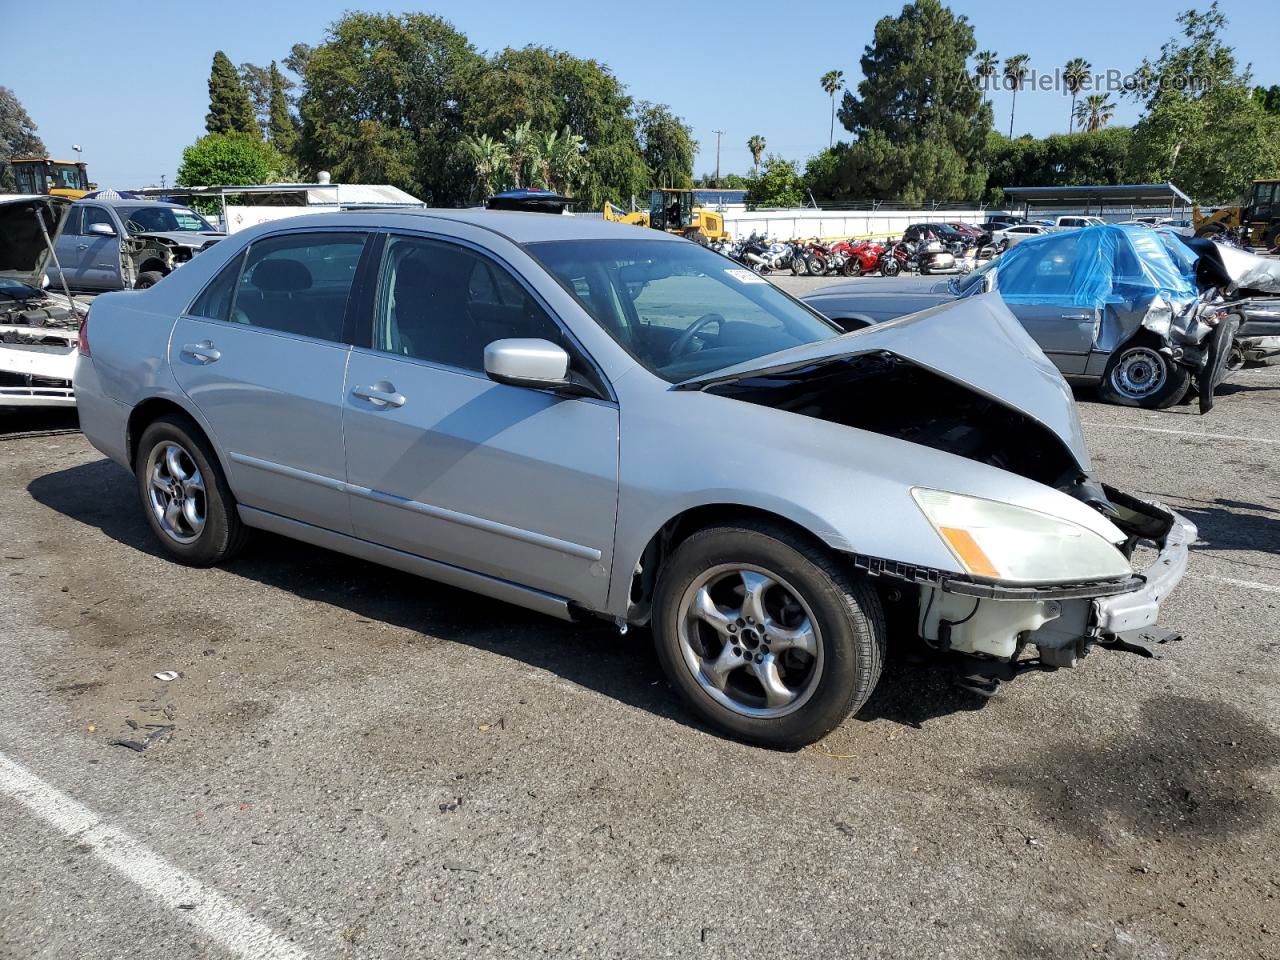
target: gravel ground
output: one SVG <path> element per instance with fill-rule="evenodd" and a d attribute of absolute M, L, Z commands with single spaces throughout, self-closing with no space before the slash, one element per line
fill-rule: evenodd
<path fill-rule="evenodd" d="M 1202 538 L 1162 621 L 1185 635 L 1152 659 L 1095 651 L 1077 670 L 1023 676 L 986 702 L 951 686 L 944 666 L 893 658 L 872 702 L 819 745 L 794 753 L 769 752 L 721 739 L 686 714 L 662 681 L 645 632 L 563 624 L 391 571 L 265 535 L 229 567 L 195 571 L 163 560 L 141 518 L 131 478 L 72 432 L 24 436 L 34 426 L 70 429 L 73 419 L 0 418 L 0 753 L 101 817 L 100 828 L 68 836 L 0 790 L 0 956 L 53 958 L 529 956 L 633 957 L 1278 958 L 1280 941 L 1280 368 L 1237 373 L 1207 418 L 1185 405 L 1159 413 L 1103 406 L 1082 390 L 1081 415 L 1103 479 L 1169 503 L 1197 522 Z M 148 733 L 147 723 L 171 726 L 146 753 L 111 744 Z"/>

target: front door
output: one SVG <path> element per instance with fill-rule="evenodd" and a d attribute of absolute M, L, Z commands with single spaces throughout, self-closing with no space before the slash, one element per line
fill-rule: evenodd
<path fill-rule="evenodd" d="M 170 365 L 180 385 L 205 418 L 226 457 L 229 481 L 240 504 L 344 533 L 350 533 L 341 419 L 344 377 L 350 349 L 343 337 L 349 298 L 367 236 L 363 233 L 314 231 L 273 236 L 257 241 L 225 268 L 174 327 L 170 349 Z"/>
<path fill-rule="evenodd" d="M 109 209 L 94 205 L 85 205 L 82 232 L 78 238 L 77 251 L 79 255 L 76 285 L 95 290 L 117 290 L 123 287 L 121 268 L 121 249 L 122 237 Z M 100 231 L 109 228 L 110 234 L 94 233 L 95 228 Z"/>
<path fill-rule="evenodd" d="M 515 337 L 545 338 L 567 348 L 577 364 L 586 362 L 543 307 L 505 267 L 469 247 L 421 237 L 393 236 L 388 241 L 377 292 L 372 349 L 354 348 L 349 363 L 343 419 L 353 526 L 358 537 L 600 608 L 606 599 L 618 495 L 618 412 L 613 403 L 490 382 L 483 372 L 483 347 L 494 340 Z"/>

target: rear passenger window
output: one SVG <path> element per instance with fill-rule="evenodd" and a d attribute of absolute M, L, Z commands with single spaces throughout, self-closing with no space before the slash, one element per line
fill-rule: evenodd
<path fill-rule="evenodd" d="M 375 349 L 469 370 L 483 371 L 484 347 L 495 340 L 510 338 L 540 338 L 565 346 L 559 326 L 501 264 L 462 246 L 420 238 L 392 237 L 387 246 L 378 299 Z"/>
<path fill-rule="evenodd" d="M 349 297 L 366 239 L 364 234 L 338 233 L 308 233 L 273 237 L 254 243 L 250 248 L 236 287 L 230 317 L 231 321 L 283 332 L 340 342 Z"/>
<path fill-rule="evenodd" d="M 205 289 L 187 312 L 192 316 L 224 320 L 228 319 L 233 296 L 245 256 L 243 252 L 231 261 Z"/>

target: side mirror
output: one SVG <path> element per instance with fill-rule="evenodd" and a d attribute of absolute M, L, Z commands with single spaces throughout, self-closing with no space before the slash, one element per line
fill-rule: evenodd
<path fill-rule="evenodd" d="M 111 225 L 100 222 L 88 225 L 87 230 L 88 235 L 111 237 L 117 236 L 116 231 Z"/>
<path fill-rule="evenodd" d="M 546 340 L 527 338 L 513 338 L 494 341 L 486 346 L 484 354 L 485 371 L 488 377 L 498 383 L 540 389 L 554 389 L 569 386 L 569 355 L 564 349 Z"/>

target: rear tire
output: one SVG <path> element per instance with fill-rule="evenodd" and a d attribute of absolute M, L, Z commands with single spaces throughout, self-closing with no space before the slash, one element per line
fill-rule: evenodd
<path fill-rule="evenodd" d="M 822 276 L 826 271 L 826 260 L 820 257 L 815 256 L 808 260 L 807 265 L 809 275 L 814 276 Z"/>
<path fill-rule="evenodd" d="M 774 748 L 795 749 L 821 738 L 867 701 L 879 680 L 885 655 L 885 631 L 879 599 L 865 582 L 855 579 L 822 550 L 799 540 L 787 529 L 765 522 L 747 522 L 699 531 L 680 544 L 662 570 L 655 595 L 653 627 L 657 655 L 672 686 L 699 716 L 730 736 Z"/>
<path fill-rule="evenodd" d="M 1113 353 L 1106 367 L 1098 391 L 1103 400 L 1112 404 L 1150 409 L 1164 409 L 1178 403 L 1187 392 L 1192 380 L 1191 372 L 1147 343 L 1131 341 Z"/>
<path fill-rule="evenodd" d="M 199 428 L 187 417 L 174 414 L 162 416 L 146 427 L 139 441 L 134 465 L 139 494 L 147 521 L 159 541 L 173 559 L 191 566 L 208 566 L 232 558 L 248 540 L 248 530 L 240 520 L 234 499 L 213 450 Z"/>
<path fill-rule="evenodd" d="M 843 276 L 852 278 L 860 276 L 862 272 L 862 268 L 861 261 L 855 257 L 846 261 L 843 265 L 841 269 Z"/>

